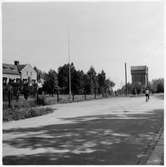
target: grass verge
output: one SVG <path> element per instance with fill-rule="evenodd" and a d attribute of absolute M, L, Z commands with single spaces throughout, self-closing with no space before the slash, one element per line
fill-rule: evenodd
<path fill-rule="evenodd" d="M 53 109 L 48 107 L 44 108 L 36 108 L 38 107 L 31 108 L 33 107 L 29 108 L 25 107 L 26 108 L 10 108 L 6 110 L 3 110 L 3 122 L 15 120 L 25 119 L 33 117 L 40 116 L 45 114 L 52 113 L 53 111 Z"/>

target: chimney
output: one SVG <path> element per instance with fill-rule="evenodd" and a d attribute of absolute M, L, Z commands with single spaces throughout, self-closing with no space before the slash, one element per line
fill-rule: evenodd
<path fill-rule="evenodd" d="M 14 65 L 17 65 L 15 66 L 19 65 L 19 61 L 14 61 Z"/>

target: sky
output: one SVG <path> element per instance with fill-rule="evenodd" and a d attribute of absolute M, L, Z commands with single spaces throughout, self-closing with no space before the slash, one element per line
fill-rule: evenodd
<path fill-rule="evenodd" d="M 149 80 L 164 77 L 164 56 L 163 45 L 164 32 L 163 5 L 162 1 L 144 2 L 132 1 L 120 2 L 107 1 L 105 2 L 62 2 L 12 3 L 2 3 L 2 43 L 3 63 L 8 63 L 12 64 L 15 60 L 19 60 L 20 64 L 31 64 L 32 66 L 36 66 L 40 69 L 47 72 L 50 69 L 56 69 L 68 62 L 68 53 L 70 53 L 70 58 L 77 69 L 81 69 L 86 73 L 91 65 L 95 68 L 97 73 L 103 69 L 106 73 L 106 77 L 115 82 L 117 88 L 122 86 L 125 82 L 124 62 L 127 62 L 127 69 L 128 81 L 131 82 L 131 78 L 130 67 L 134 65 L 147 65 L 149 69 Z"/>

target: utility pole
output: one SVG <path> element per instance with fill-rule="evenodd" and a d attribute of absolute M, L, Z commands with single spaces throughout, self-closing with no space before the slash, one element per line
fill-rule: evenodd
<path fill-rule="evenodd" d="M 69 66 L 69 99 L 71 99 L 72 92 L 71 91 L 71 71 L 70 58 L 70 33 L 68 30 L 68 52 Z"/>
<path fill-rule="evenodd" d="M 126 97 L 128 92 L 127 87 L 127 73 L 126 62 L 125 64 L 125 91 Z"/>
<path fill-rule="evenodd" d="M 37 90 L 36 94 L 36 98 L 37 106 L 39 104 L 39 100 L 38 87 L 38 79 L 39 81 L 38 74 L 38 70 L 36 70 L 37 72 L 37 83 L 36 87 L 37 85 L 36 90 Z"/>

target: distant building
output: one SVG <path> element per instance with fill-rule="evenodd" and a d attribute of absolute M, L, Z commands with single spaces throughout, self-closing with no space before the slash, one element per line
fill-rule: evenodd
<path fill-rule="evenodd" d="M 148 67 L 146 66 L 131 66 L 132 83 L 134 85 L 138 84 L 139 85 L 142 87 L 144 87 L 144 88 L 148 86 Z"/>
<path fill-rule="evenodd" d="M 8 82 L 11 78 L 11 80 L 15 80 L 16 81 L 22 79 L 20 80 L 25 81 L 36 82 L 37 80 L 37 73 L 30 64 L 25 64 L 23 65 L 19 64 L 19 61 L 15 61 L 13 65 L 11 64 L 3 64 L 3 83 Z"/>

